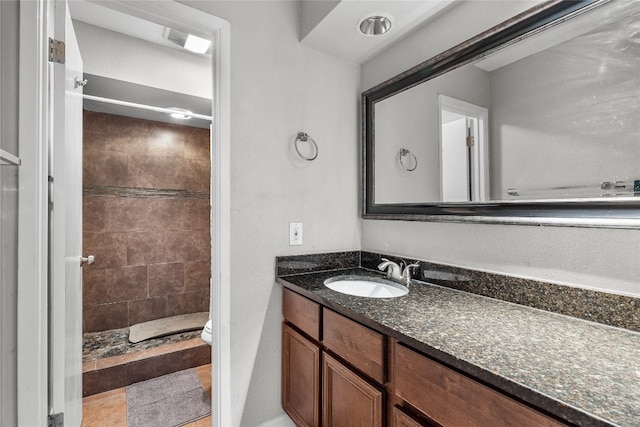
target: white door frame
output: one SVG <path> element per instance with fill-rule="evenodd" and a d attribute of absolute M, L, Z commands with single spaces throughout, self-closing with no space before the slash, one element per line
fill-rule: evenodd
<path fill-rule="evenodd" d="M 17 404 L 18 426 L 39 426 L 47 424 L 48 398 L 48 333 L 47 246 L 48 242 L 47 205 L 48 194 L 47 173 L 47 146 L 49 135 L 49 125 L 47 113 L 49 99 L 47 83 L 48 71 L 47 50 L 48 30 L 47 19 L 50 3 L 20 0 L 19 154 L 22 162 L 19 169 L 18 240 L 17 350 Z"/>
<path fill-rule="evenodd" d="M 47 20 L 50 1 L 20 0 L 20 125 L 19 154 L 22 160 L 19 178 L 19 232 L 18 267 L 18 424 L 27 426 L 46 425 L 48 402 L 47 371 L 48 367 L 47 342 L 48 327 L 47 256 L 47 150 L 50 126 L 47 120 L 48 97 L 47 70 L 48 35 L 52 26 Z M 230 333 L 230 26 L 227 21 L 175 2 L 130 2 L 114 0 L 101 5 L 135 16 L 178 29 L 186 29 L 213 40 L 212 70 L 213 80 L 213 110 L 211 195 L 212 277 L 211 282 L 212 334 L 212 423 L 214 427 L 231 426 Z"/>
<path fill-rule="evenodd" d="M 478 124 L 478 130 L 477 141 L 473 148 L 472 171 L 472 177 L 474 201 L 486 201 L 489 194 L 488 141 L 489 113 L 487 108 L 456 99 L 445 95 L 438 94 L 439 110 L 439 153 L 442 153 L 442 122 L 443 110 L 445 110 L 476 119 Z M 442 183 L 442 169 L 440 172 Z"/>

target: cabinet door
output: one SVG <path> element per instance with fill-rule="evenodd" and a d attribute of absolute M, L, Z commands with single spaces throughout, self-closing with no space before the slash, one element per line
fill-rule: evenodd
<path fill-rule="evenodd" d="M 284 409 L 298 426 L 319 426 L 320 378 L 320 350 L 318 346 L 305 338 L 283 322 L 282 341 L 282 404 Z"/>
<path fill-rule="evenodd" d="M 371 427 L 382 426 L 382 409 L 383 405 L 382 392 L 364 380 L 328 354 L 323 352 L 323 427 Z"/>

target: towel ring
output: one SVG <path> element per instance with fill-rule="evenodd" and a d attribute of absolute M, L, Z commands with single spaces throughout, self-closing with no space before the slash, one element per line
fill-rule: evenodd
<path fill-rule="evenodd" d="M 403 148 L 401 148 L 398 155 L 400 165 L 401 165 L 404 170 L 409 171 L 413 171 L 417 168 L 418 162 L 416 157 L 412 152 L 407 149 Z M 405 157 L 409 157 L 413 158 L 414 165 L 413 168 L 408 167 L 404 164 L 403 160 Z"/>
<path fill-rule="evenodd" d="M 314 161 L 317 157 L 319 152 L 318 147 L 316 143 L 313 138 L 304 132 L 298 132 L 294 143 L 295 149 L 298 155 L 304 160 L 309 161 Z M 298 141 L 306 142 L 310 141 L 314 149 L 315 154 L 311 157 L 307 157 L 301 153 L 298 147 Z"/>

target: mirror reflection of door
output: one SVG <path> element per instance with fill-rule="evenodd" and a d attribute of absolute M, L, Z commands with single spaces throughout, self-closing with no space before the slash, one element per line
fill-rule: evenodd
<path fill-rule="evenodd" d="M 441 201 L 446 202 L 462 202 L 486 200 L 486 186 L 488 182 L 488 170 L 486 166 L 487 152 L 486 148 L 488 139 L 487 130 L 488 109 L 439 94 L 440 130 L 440 163 Z"/>

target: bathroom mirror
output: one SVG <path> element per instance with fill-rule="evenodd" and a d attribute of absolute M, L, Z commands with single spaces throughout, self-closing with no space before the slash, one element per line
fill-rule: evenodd
<path fill-rule="evenodd" d="M 377 219 L 496 222 L 640 228 L 640 2 L 584 0 L 546 2 L 363 93 L 363 218 Z"/>

